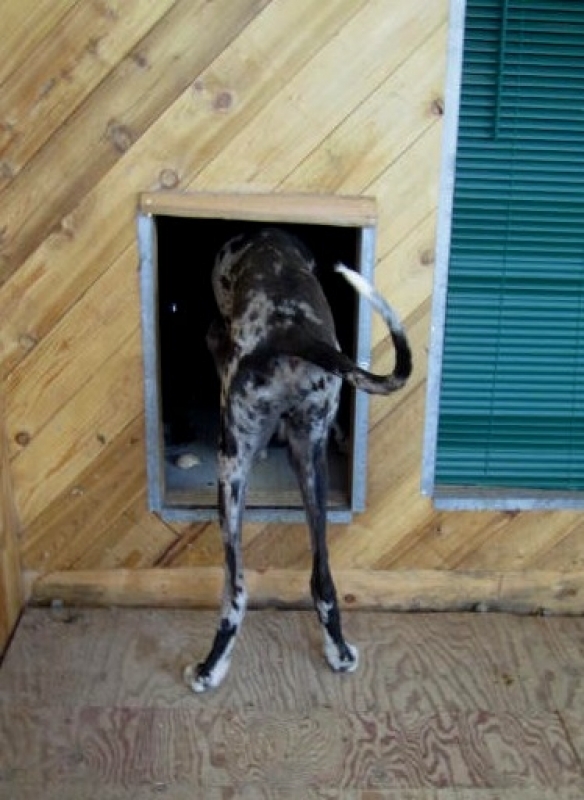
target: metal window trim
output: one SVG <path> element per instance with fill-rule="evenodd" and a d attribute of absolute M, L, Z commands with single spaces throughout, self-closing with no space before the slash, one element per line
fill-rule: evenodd
<path fill-rule="evenodd" d="M 354 394 L 355 407 L 353 413 L 354 424 L 351 471 L 352 489 L 352 501 L 351 510 L 355 513 L 363 513 L 366 509 L 369 418 L 369 395 L 362 391 L 357 390 Z M 357 317 L 358 323 L 356 362 L 363 369 L 370 369 L 372 344 L 372 308 L 370 302 L 359 293 Z M 370 283 L 374 283 L 374 273 L 377 230 L 374 225 L 361 228 L 359 266 L 361 273 Z"/>
<path fill-rule="evenodd" d="M 144 391 L 149 509 L 160 514 L 163 506 L 164 486 L 164 471 L 158 454 L 161 452 L 163 439 L 159 369 L 160 360 L 158 326 L 158 273 L 155 261 L 157 251 L 155 222 L 151 215 L 137 213 L 137 233 L 139 257 L 141 308 L 141 320 L 143 336 Z"/>
<path fill-rule="evenodd" d="M 168 521 L 192 522 L 205 521 L 216 518 L 216 506 L 181 506 L 169 500 L 164 460 L 164 438 L 160 376 L 160 346 L 159 342 L 157 236 L 156 219 L 159 214 L 156 207 L 157 195 L 143 195 L 137 211 L 136 223 L 139 259 L 139 274 L 143 347 L 148 508 Z M 355 266 L 368 281 L 373 282 L 376 260 L 377 218 L 373 199 L 366 197 L 351 198 L 333 197 L 329 207 L 324 199 L 316 198 L 316 220 L 311 213 L 311 207 L 304 211 L 305 199 L 284 195 L 285 211 L 275 215 L 279 221 L 288 222 L 285 212 L 289 205 L 296 209 L 296 216 L 306 220 L 304 224 L 316 226 L 323 225 L 353 228 L 360 236 Z M 352 438 L 348 465 L 348 493 L 346 505 L 327 508 L 327 520 L 332 524 L 350 524 L 355 514 L 366 510 L 369 419 L 369 397 L 365 392 L 355 391 L 351 416 Z M 361 294 L 355 294 L 355 359 L 361 368 L 370 369 L 372 333 L 372 306 Z M 301 505 L 291 507 L 266 505 L 246 508 L 246 519 L 250 522 L 304 522 L 305 512 Z M 165 215 L 204 218 L 205 198 L 191 195 L 169 196 L 164 194 L 160 201 Z M 252 221 L 262 222 L 262 207 L 257 215 L 251 214 Z M 171 202 L 178 199 L 177 213 Z M 201 217 L 197 203 L 203 203 Z M 240 201 L 233 194 L 235 205 Z"/>
<path fill-rule="evenodd" d="M 444 487 L 440 486 L 436 491 L 433 497 L 433 505 L 437 510 L 452 511 L 552 511 L 556 510 L 571 511 L 577 511 L 584 510 L 584 492 L 576 491 L 526 490 L 504 488 L 498 489 L 486 489 L 452 486 Z"/>
<path fill-rule="evenodd" d="M 463 58 L 466 0 L 450 0 L 447 71 L 446 82 L 444 126 L 443 130 L 434 280 L 432 304 L 426 400 L 426 407 L 421 488 L 422 494 L 430 496 L 434 495 L 438 427 L 445 323 L 453 205 Z"/>

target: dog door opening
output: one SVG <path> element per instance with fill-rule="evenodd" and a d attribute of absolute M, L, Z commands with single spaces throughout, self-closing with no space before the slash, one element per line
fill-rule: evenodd
<path fill-rule="evenodd" d="M 256 219 L 234 217 L 206 216 L 197 205 L 187 214 L 181 206 L 177 215 L 168 206 L 168 195 L 163 195 L 165 202 L 160 213 L 150 203 L 139 217 L 144 338 L 149 495 L 152 508 L 168 519 L 214 519 L 217 505 L 216 466 L 219 419 L 219 381 L 213 359 L 206 345 L 206 330 L 218 314 L 211 283 L 211 274 L 217 252 L 232 236 L 251 234 L 270 225 L 292 232 L 313 252 L 317 266 L 317 273 L 333 313 L 337 336 L 342 350 L 364 366 L 363 343 L 358 340 L 364 326 L 360 314 L 364 306 L 355 291 L 333 270 L 338 261 L 362 270 L 366 235 L 362 225 L 290 220 L 258 211 Z M 367 435 L 366 396 L 356 403 L 355 392 L 344 384 L 336 425 L 329 443 L 329 477 L 328 516 L 333 521 L 349 521 L 352 511 L 363 508 L 364 495 L 363 452 L 355 443 Z M 303 518 L 303 506 L 295 475 L 289 462 L 286 445 L 276 434 L 256 461 L 249 479 L 245 518 L 294 520 Z M 199 205 L 205 196 L 193 196 Z M 277 195 L 269 201 L 277 207 Z"/>

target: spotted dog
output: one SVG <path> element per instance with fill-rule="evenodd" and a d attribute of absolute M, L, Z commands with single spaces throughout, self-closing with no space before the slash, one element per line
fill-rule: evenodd
<path fill-rule="evenodd" d="M 255 236 L 230 240 L 218 253 L 211 280 L 221 318 L 211 325 L 207 338 L 221 380 L 220 427 L 218 454 L 218 506 L 225 553 L 225 581 L 220 622 L 210 651 L 203 663 L 186 667 L 184 680 L 197 694 L 217 686 L 227 673 L 235 640 L 244 616 L 247 598 L 241 552 L 241 532 L 247 481 L 254 457 L 263 450 L 276 430 L 285 430 L 290 459 L 298 478 L 305 507 L 313 553 L 311 593 L 323 632 L 325 657 L 333 671 L 350 672 L 357 668 L 358 652 L 343 636 L 336 592 L 329 565 L 326 539 L 327 441 L 337 411 L 342 380 L 369 393 L 389 394 L 403 386 L 410 374 L 412 365 L 410 348 L 399 319 L 382 297 L 357 273 L 339 264 L 335 269 L 374 305 L 388 326 L 396 354 L 394 372 L 380 377 L 360 368 L 338 348 L 331 311 L 315 273 L 314 258 L 301 241 L 281 230 L 265 229 Z"/>

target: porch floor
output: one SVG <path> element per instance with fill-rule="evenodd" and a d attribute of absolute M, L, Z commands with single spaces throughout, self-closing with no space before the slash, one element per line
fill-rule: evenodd
<path fill-rule="evenodd" d="M 310 612 L 249 611 L 228 678 L 220 689 L 203 697 L 190 694 L 180 679 L 184 664 L 203 657 L 217 621 L 215 612 L 148 609 L 29 609 L 25 612 L 0 670 L 0 800 L 133 800 L 162 797 L 172 800 L 247 798 L 357 800 L 533 800 L 584 798 L 584 619 L 519 617 L 502 614 L 429 614 L 345 613 L 346 637 L 360 647 L 361 664 L 356 674 L 332 675 L 323 661 L 316 618 Z"/>

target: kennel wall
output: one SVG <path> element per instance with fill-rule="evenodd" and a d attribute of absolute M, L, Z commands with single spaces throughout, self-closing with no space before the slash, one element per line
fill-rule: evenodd
<path fill-rule="evenodd" d="M 416 370 L 406 389 L 391 398 L 373 398 L 370 403 L 366 510 L 347 525 L 330 527 L 330 551 L 345 606 L 440 608 L 485 605 L 580 610 L 584 549 L 581 516 L 573 513 L 437 512 L 420 493 L 426 374 L 445 91 L 449 8 L 447 0 L 239 0 L 158 0 L 79 2 L 72 0 L 4 0 L 0 106 L 0 337 L 2 516 L 0 539 L 0 617 L 5 641 L 24 600 L 216 605 L 223 556 L 216 521 L 169 523 L 148 508 L 136 213 L 140 192 L 183 191 L 374 196 L 379 210 L 375 282 L 402 314 L 412 341 Z M 254 522 L 246 526 L 244 548 L 253 602 L 306 602 L 310 555 L 304 524 Z M 379 371 L 391 369 L 393 350 L 378 319 L 372 323 L 372 366 Z"/>

